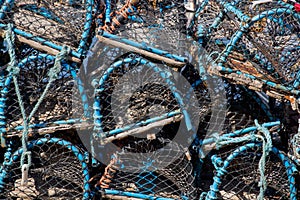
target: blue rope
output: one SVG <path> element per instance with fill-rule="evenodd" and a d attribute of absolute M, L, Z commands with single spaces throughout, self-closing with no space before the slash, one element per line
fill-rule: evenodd
<path fill-rule="evenodd" d="M 54 65 L 48 72 L 49 80 L 43 92 L 38 101 L 31 112 L 27 118 L 26 113 L 24 105 L 18 84 L 17 76 L 20 70 L 17 65 L 15 50 L 15 34 L 13 30 L 13 25 L 8 23 L 6 34 L 6 42 L 7 42 L 10 59 L 9 65 L 7 69 L 12 76 L 18 101 L 22 116 L 23 120 L 23 124 L 24 128 L 22 134 L 22 148 L 23 150 L 20 161 L 20 164 L 22 171 L 24 170 L 28 171 L 28 169 L 31 165 L 31 152 L 27 150 L 28 132 L 28 128 L 29 130 L 28 124 L 33 116 L 36 112 L 44 99 L 53 81 L 58 78 L 59 73 L 62 67 L 60 62 L 67 57 L 66 56 L 70 53 L 70 48 L 65 46 L 61 50 L 56 57 Z M 27 164 L 25 164 L 25 159 L 27 156 Z"/>
<path fill-rule="evenodd" d="M 265 170 L 266 158 L 272 150 L 272 140 L 271 135 L 268 129 L 265 127 L 259 124 L 257 120 L 254 120 L 255 124 L 257 128 L 258 133 L 254 135 L 254 132 L 250 132 L 250 134 L 242 137 L 233 138 L 229 137 L 217 137 L 216 140 L 216 148 L 218 149 L 224 146 L 231 144 L 242 143 L 242 142 L 253 141 L 253 142 L 258 139 L 262 141 L 262 156 L 259 162 L 260 181 L 259 183 L 260 191 L 259 195 L 257 199 L 259 200 L 263 200 L 265 189 L 266 191 L 267 185 L 265 174 Z M 215 160 L 219 162 L 220 164 L 220 160 Z M 260 134 L 259 133 L 262 133 L 262 135 Z M 218 170 L 218 167 L 216 166 Z"/>
<path fill-rule="evenodd" d="M 263 136 L 259 135 L 256 136 L 261 139 L 263 143 L 262 149 L 263 147 L 263 153 L 261 158 L 259 162 L 260 181 L 259 183 L 260 191 L 259 195 L 257 199 L 259 200 L 263 200 L 264 198 L 264 193 L 267 187 L 267 184 L 265 174 L 265 166 L 266 158 L 272 150 L 272 140 L 271 135 L 268 129 L 260 125 L 256 119 L 255 122 L 256 127 L 257 125 L 257 130 L 263 134 Z"/>

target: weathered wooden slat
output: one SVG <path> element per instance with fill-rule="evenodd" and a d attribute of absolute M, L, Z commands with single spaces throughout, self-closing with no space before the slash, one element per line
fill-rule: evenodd
<path fill-rule="evenodd" d="M 128 50 L 129 51 L 144 55 L 145 56 L 149 57 L 156 60 L 162 61 L 168 64 L 173 66 L 180 67 L 184 66 L 186 63 L 181 62 L 173 60 L 174 59 L 167 58 L 163 56 L 158 55 L 148 51 L 131 46 L 127 44 L 110 39 L 99 35 L 95 36 L 99 39 L 99 41 L 104 43 L 110 45 Z"/>
<path fill-rule="evenodd" d="M 132 130 L 126 131 L 122 133 L 117 134 L 117 135 L 106 138 L 105 138 L 103 142 L 106 143 L 112 142 L 113 140 L 125 138 L 125 137 L 134 135 L 138 134 L 143 133 L 150 130 L 154 128 L 160 127 L 165 125 L 180 121 L 183 119 L 183 115 L 180 114 L 180 115 L 165 119 L 155 122 L 151 123 L 151 124 L 133 129 Z"/>

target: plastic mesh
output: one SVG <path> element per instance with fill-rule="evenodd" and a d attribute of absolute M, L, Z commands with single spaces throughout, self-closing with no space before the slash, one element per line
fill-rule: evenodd
<path fill-rule="evenodd" d="M 31 0 L 17 0 L 15 1 L 5 1 L 3 5 L 2 5 L 4 17 L 0 22 L 4 24 L 12 23 L 19 29 L 26 34 L 21 36 L 31 39 L 34 37 L 40 37 L 45 41 L 41 43 L 49 41 L 59 45 L 68 45 L 76 49 L 79 47 L 84 48 L 86 47 L 79 45 L 81 39 L 86 39 L 88 35 L 81 36 L 86 30 L 88 34 L 90 26 L 85 26 L 85 24 L 91 23 L 92 17 L 92 1 L 79 1 L 81 0 L 69 1 Z M 3 8 L 8 7 L 8 10 Z"/>
<path fill-rule="evenodd" d="M 75 74 L 75 68 L 66 63 L 62 64 L 62 68 L 60 72 L 58 72 L 58 78 L 51 84 L 50 88 L 37 111 L 29 123 L 30 127 L 32 130 L 46 127 L 53 126 L 56 121 L 67 120 L 72 119 L 74 112 L 83 113 L 81 107 L 72 107 L 72 101 L 75 102 L 74 98 L 72 99 L 72 93 L 74 91 L 74 80 L 71 74 L 72 69 Z M 26 46 L 22 49 L 19 49 L 19 62 L 18 62 L 20 70 L 17 76 L 18 85 L 27 116 L 28 117 L 31 112 L 44 91 L 49 81 L 49 70 L 53 67 L 55 58 L 47 54 L 43 54 L 36 50 Z M 7 131 L 9 135 L 16 133 L 18 130 L 22 130 L 23 120 L 12 76 L 7 70 L 2 70 L 2 91 L 3 95 L 6 95 L 6 103 L 5 116 Z M 75 100 L 80 102 L 80 98 Z M 4 89 L 8 89 L 7 93 Z M 8 84 L 4 87 L 7 82 Z M 66 124 L 66 122 L 61 124 Z"/>
<path fill-rule="evenodd" d="M 225 170 L 223 176 L 218 176 L 221 178 L 217 194 L 217 199 L 257 199 L 260 192 L 259 182 L 260 182 L 259 162 L 261 158 L 262 154 L 261 148 L 257 146 L 252 148 L 245 149 L 240 152 L 234 153 L 224 150 L 224 149 L 217 154 L 216 155 L 224 161 L 225 165 L 226 159 L 230 162 L 228 167 Z M 288 159 L 286 156 L 282 162 L 277 153 L 271 152 L 266 159 L 265 170 L 264 174 L 267 185 L 267 187 L 264 193 L 264 199 L 288 199 L 295 195 L 291 190 L 290 186 L 295 187 L 294 183 L 290 183 L 289 179 L 292 175 L 287 173 L 292 171 L 292 166 L 285 166 Z M 230 152 L 231 154 L 236 156 L 233 160 L 229 159 Z M 238 147 L 241 149 L 243 147 Z M 219 165 L 222 166 L 223 164 Z"/>
<path fill-rule="evenodd" d="M 123 151 L 117 152 L 114 155 L 110 165 L 106 169 L 106 171 L 98 184 L 103 188 L 117 189 L 117 190 L 134 192 L 169 198 L 182 199 L 184 196 L 192 199 L 195 198 L 196 190 L 193 184 L 194 179 L 192 175 L 193 168 L 188 156 L 184 153 L 187 151 L 179 145 L 173 142 L 171 143 L 165 140 L 145 140 L 133 143 L 129 146 L 124 148 Z M 170 146 L 164 146 L 168 144 Z"/>
<path fill-rule="evenodd" d="M 20 165 L 20 151 L 13 156 L 14 161 L 9 167 L 7 179 L 6 180 L 5 191 L 2 195 L 2 198 L 9 199 L 15 199 L 19 198 L 24 199 L 83 199 L 83 181 L 84 179 L 80 162 L 74 153 L 65 147 L 60 145 L 58 143 L 42 143 L 39 141 L 33 143 L 34 145 L 32 149 L 28 149 L 32 152 L 32 164 L 29 169 L 28 176 L 28 184 L 23 186 L 21 185 L 22 175 Z"/>

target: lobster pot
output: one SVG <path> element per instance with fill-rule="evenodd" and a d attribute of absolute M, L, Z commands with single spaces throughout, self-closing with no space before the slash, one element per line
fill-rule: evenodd
<path fill-rule="evenodd" d="M 22 174 L 20 164 L 20 158 L 23 150 L 21 148 L 12 155 L 10 164 L 2 171 L 2 175 L 5 174 L 4 179 L 5 185 L 3 185 L 4 191 L 1 195 L 2 198 L 7 199 L 83 199 L 87 193 L 87 185 L 88 176 L 86 166 L 81 151 L 70 143 L 61 139 L 53 138 L 44 138 L 28 143 L 28 149 L 31 153 L 32 162 L 28 172 L 27 184 L 22 185 Z"/>
<path fill-rule="evenodd" d="M 103 188 L 107 197 L 117 198 L 111 192 L 116 190 L 125 197 L 127 192 L 135 194 L 146 195 L 154 197 L 161 197 L 175 199 L 181 199 L 188 198 L 192 199 L 196 198 L 196 190 L 193 184 L 194 179 L 192 173 L 193 169 L 188 152 L 178 144 L 165 140 L 158 140 L 154 141 L 144 140 L 126 147 L 121 151 L 115 153 L 109 165 L 106 167 L 105 172 L 98 184 L 102 188 Z"/>
<path fill-rule="evenodd" d="M 267 15 L 259 15 L 258 20 L 251 24 L 249 33 L 242 38 L 242 42 L 248 50 L 249 55 L 245 54 L 246 58 L 249 60 L 248 64 L 260 75 L 256 75 L 260 78 L 264 79 L 289 87 L 299 90 L 299 68 L 300 52 L 299 48 L 300 42 L 299 32 L 300 22 L 300 15 L 296 14 L 294 11 L 282 8 L 277 8 L 267 12 Z M 258 22 L 261 26 L 260 30 L 255 28 L 255 27 Z"/>
<path fill-rule="evenodd" d="M 115 5 L 111 4 L 111 13 L 110 17 L 111 23 L 110 25 L 105 25 L 107 18 L 103 17 L 102 20 L 104 25 L 100 26 L 99 29 L 120 36 L 124 38 L 128 38 L 139 43 L 143 42 L 144 44 L 151 45 L 155 47 L 167 50 L 171 53 L 176 53 L 185 46 L 184 40 L 186 40 L 186 31 L 191 23 L 192 15 L 191 16 L 187 14 L 187 7 L 193 11 L 197 8 L 195 4 L 185 4 L 184 1 L 178 1 L 170 0 L 159 2 L 155 1 L 139 0 L 138 1 L 132 0 L 127 1 L 120 1 Z"/>
<path fill-rule="evenodd" d="M 260 163 L 263 155 L 261 144 L 248 143 L 244 145 L 240 146 L 233 150 L 232 148 L 222 149 L 216 154 L 212 158 L 215 168 L 214 182 L 210 187 L 210 191 L 206 194 L 206 199 L 256 199 L 259 197 L 261 190 L 261 170 L 264 170 L 263 174 L 266 187 L 261 194 L 262 199 L 297 199 L 297 194 L 295 181 L 296 179 L 295 175 L 297 171 L 295 166 L 284 153 L 279 151 L 274 147 L 265 160 L 265 163 Z"/>
<path fill-rule="evenodd" d="M 18 30 L 15 32 L 18 34 L 21 41 L 35 46 L 39 46 L 35 42 L 49 47 L 58 51 L 64 45 L 68 45 L 79 54 L 73 55 L 79 58 L 82 53 L 87 49 L 88 39 L 91 33 L 92 17 L 92 11 L 94 4 L 92 0 L 83 1 L 77 0 L 65 0 L 61 1 L 55 0 L 56 1 L 48 0 L 43 1 L 33 0 L 6 0 L 2 5 L 0 16 L 1 20 L 0 21 L 2 29 L 9 23 L 13 23 Z"/>
<path fill-rule="evenodd" d="M 200 44 L 205 48 L 208 53 L 211 53 L 211 59 L 215 60 L 224 48 L 228 43 L 231 37 L 238 28 L 238 24 L 234 18 L 230 15 L 226 15 L 226 11 L 225 11 L 223 6 L 215 1 L 204 1 L 199 8 L 196 17 L 193 29 L 194 29 L 194 33 Z"/>
<path fill-rule="evenodd" d="M 4 127 L 6 131 L 5 135 L 10 136 L 18 134 L 24 129 L 24 118 L 23 118 L 19 100 L 17 94 L 19 91 L 26 115 L 28 117 L 36 106 L 39 99 L 42 99 L 41 103 L 28 123 L 30 133 L 35 130 L 36 131 L 43 134 L 52 132 L 56 130 L 68 128 L 68 126 L 77 122 L 73 120 L 72 121 L 74 113 L 83 113 L 79 106 L 73 108 L 72 103 L 80 101 L 80 97 L 76 98 L 72 98 L 73 91 L 77 92 L 75 88 L 74 79 L 76 75 L 75 69 L 70 65 L 62 61 L 61 66 L 54 80 L 50 84 L 50 72 L 53 68 L 55 59 L 56 58 L 47 54 L 43 54 L 36 50 L 26 47 L 20 53 L 20 59 L 22 56 L 23 60 L 19 60 L 17 69 L 19 72 L 14 75 L 10 72 L 3 70 L 1 76 L 2 86 L 1 91 L 3 104 L 5 105 L 3 115 Z M 49 87 L 47 92 L 42 96 L 48 84 Z M 16 77 L 17 91 L 13 77 L 14 76 Z"/>
<path fill-rule="evenodd" d="M 248 88 L 260 91 L 265 91 L 269 95 L 278 99 L 282 99 L 287 94 L 294 95 L 297 93 L 292 89 L 299 90 L 299 83 L 298 79 L 299 73 L 299 43 L 299 15 L 291 8 L 276 4 L 272 9 L 264 9 L 264 6 L 269 4 L 256 5 L 256 9 L 262 8 L 261 12 L 256 11 L 254 15 L 248 12 L 244 11 L 244 17 L 241 17 L 239 12 L 237 11 L 238 5 L 232 5 L 225 3 L 224 8 L 229 10 L 226 15 L 236 17 L 232 21 L 239 29 L 233 29 L 235 32 L 227 43 L 223 51 L 216 60 L 221 65 L 228 69 L 222 68 L 219 70 L 223 76 L 235 83 L 248 86 Z M 250 22 L 245 22 L 247 17 Z"/>
<path fill-rule="evenodd" d="M 104 137 L 108 137 L 115 136 L 124 131 L 153 123 L 158 123 L 149 129 L 153 129 L 148 133 L 156 133 L 160 136 L 165 137 L 174 137 L 179 124 L 178 123 L 173 126 L 166 126 L 182 120 L 182 109 L 190 110 L 195 107 L 194 113 L 198 108 L 193 105 L 184 104 L 186 100 L 182 94 L 182 90 L 176 88 L 176 81 L 172 75 L 172 71 L 161 64 L 153 63 L 136 54 L 126 54 L 118 58 L 107 69 L 100 73 L 100 80 L 96 79 L 95 99 L 94 106 L 95 127 L 97 132 Z M 183 117 L 190 117 L 192 113 L 188 113 Z M 192 125 L 196 125 L 192 119 Z M 159 123 L 163 120 L 165 123 Z M 171 120 L 167 122 L 165 120 Z"/>

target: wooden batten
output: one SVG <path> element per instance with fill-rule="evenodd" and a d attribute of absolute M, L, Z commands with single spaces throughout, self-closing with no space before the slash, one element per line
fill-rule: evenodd
<path fill-rule="evenodd" d="M 38 50 L 54 56 L 58 54 L 60 51 L 57 50 L 50 47 L 34 41 L 26 38 L 22 36 L 18 35 L 16 35 L 17 40 L 23 43 L 27 44 L 32 47 Z M 81 59 L 72 56 L 68 56 L 67 59 L 68 61 L 77 62 L 75 63 L 80 63 L 82 62 Z M 0 33 L 3 38 L 5 37 L 5 32 L 4 30 L 0 30 Z"/>
<path fill-rule="evenodd" d="M 107 38 L 99 35 L 95 36 L 99 39 L 99 42 L 102 42 L 106 44 L 121 48 L 126 49 L 126 50 L 140 54 L 150 58 L 164 62 L 167 64 L 171 65 L 173 67 L 183 67 L 186 63 L 181 62 L 173 60 L 174 59 L 167 58 L 163 56 L 158 55 L 154 53 L 141 49 L 138 48 L 124 43 Z"/>

